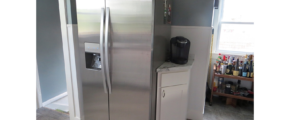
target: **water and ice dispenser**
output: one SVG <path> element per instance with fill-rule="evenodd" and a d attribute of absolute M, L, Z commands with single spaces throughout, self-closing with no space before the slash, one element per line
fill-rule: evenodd
<path fill-rule="evenodd" d="M 88 69 L 92 69 L 101 70 L 101 63 L 100 48 L 100 44 L 96 43 L 87 43 L 86 41 L 85 46 L 85 51 L 86 67 Z"/>

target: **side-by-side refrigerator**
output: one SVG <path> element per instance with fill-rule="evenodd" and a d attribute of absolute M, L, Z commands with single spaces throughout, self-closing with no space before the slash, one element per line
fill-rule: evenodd
<path fill-rule="evenodd" d="M 79 52 L 80 70 L 82 103 L 80 103 L 83 109 L 84 120 L 155 120 L 156 88 L 156 68 L 160 66 L 165 60 L 168 54 L 169 42 L 171 29 L 170 24 L 170 17 L 168 13 L 171 0 L 76 0 L 77 16 Z"/>

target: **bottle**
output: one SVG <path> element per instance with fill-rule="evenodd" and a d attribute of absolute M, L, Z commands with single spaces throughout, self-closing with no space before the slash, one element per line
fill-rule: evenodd
<path fill-rule="evenodd" d="M 255 78 L 255 72 L 256 74 L 255 69 L 255 61 L 253 61 L 253 74 L 252 78 Z"/>
<path fill-rule="evenodd" d="M 242 76 L 244 77 L 247 77 L 247 64 L 245 62 L 244 64 L 242 72 Z"/>
<path fill-rule="evenodd" d="M 231 55 L 229 61 L 228 66 L 229 72 L 226 74 L 232 75 L 233 73 L 232 68 L 233 70 L 232 65 L 232 61 L 233 59 Z"/>
<path fill-rule="evenodd" d="M 214 81 L 214 87 L 216 87 L 217 89 L 218 85 L 217 87 L 218 83 L 217 85 L 218 81 L 218 79 L 215 78 Z"/>
<path fill-rule="evenodd" d="M 242 71 L 243 65 L 243 61 L 240 61 L 239 68 L 239 76 L 242 76 Z"/>
<path fill-rule="evenodd" d="M 233 61 L 232 65 L 232 69 L 234 72 L 236 65 L 236 61 Z"/>
<path fill-rule="evenodd" d="M 248 63 L 250 63 L 251 59 L 252 61 L 253 56 L 254 55 L 248 55 Z"/>
<path fill-rule="evenodd" d="M 238 76 L 242 76 L 242 66 L 239 66 L 239 72 Z"/>
<path fill-rule="evenodd" d="M 217 59 L 217 61 L 222 62 L 221 52 L 220 54 L 219 52 L 219 55 Z"/>
<path fill-rule="evenodd" d="M 215 71 L 217 70 L 217 65 L 218 64 L 214 63 L 213 68 L 214 72 Z"/>
<path fill-rule="evenodd" d="M 253 73 L 253 71 L 252 60 L 251 60 L 248 68 L 247 77 L 251 78 L 251 77 Z"/>
<path fill-rule="evenodd" d="M 244 61 L 245 64 L 247 64 L 248 59 L 247 55 L 243 58 L 245 58 Z"/>
<path fill-rule="evenodd" d="M 218 61 L 217 63 L 217 67 L 216 72 L 218 73 L 220 70 L 220 65 Z"/>
<path fill-rule="evenodd" d="M 223 77 L 219 77 L 218 80 L 218 92 L 222 92 L 223 90 L 224 78 Z"/>
<path fill-rule="evenodd" d="M 234 76 L 239 76 L 239 59 L 237 59 L 237 61 L 235 63 L 235 67 L 233 73 Z"/>
<path fill-rule="evenodd" d="M 240 87 L 241 80 L 238 80 L 236 86 L 236 91 L 238 91 Z"/>
<path fill-rule="evenodd" d="M 216 67 L 216 72 L 220 71 L 220 67 L 219 62 Z"/>
<path fill-rule="evenodd" d="M 227 56 L 223 55 L 223 61 L 226 61 L 226 57 Z"/>

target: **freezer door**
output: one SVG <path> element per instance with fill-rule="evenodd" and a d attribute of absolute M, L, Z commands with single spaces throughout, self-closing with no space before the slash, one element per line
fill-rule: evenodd
<path fill-rule="evenodd" d="M 150 114 L 150 107 L 151 103 L 150 99 L 151 85 L 151 76 L 150 72 L 151 66 L 151 58 L 153 31 L 153 17 L 152 12 L 153 8 L 153 4 L 151 0 L 106 0 L 106 7 L 108 7 L 110 11 L 109 21 L 108 30 L 108 40 L 109 44 L 108 53 L 108 63 L 111 87 L 111 94 L 109 94 L 109 100 L 110 120 L 149 120 Z"/>
<path fill-rule="evenodd" d="M 78 29 L 80 62 L 80 69 L 82 85 L 82 90 L 83 102 L 79 104 L 83 105 L 83 110 L 85 120 L 109 120 L 108 95 L 105 79 L 103 66 L 102 64 L 101 69 L 90 69 L 90 62 L 95 54 L 91 54 L 92 50 L 88 49 L 93 49 L 94 45 L 99 46 L 98 48 L 102 48 L 101 37 L 103 29 L 101 27 L 105 17 L 105 4 L 104 0 L 76 0 Z M 102 51 L 97 51 L 101 55 L 101 59 L 97 59 L 102 61 L 103 57 Z M 85 49 L 85 45 L 90 48 Z M 103 12 L 101 11 L 103 7 Z"/>

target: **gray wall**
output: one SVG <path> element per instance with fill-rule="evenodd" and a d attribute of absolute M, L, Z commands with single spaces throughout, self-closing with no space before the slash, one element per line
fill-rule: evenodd
<path fill-rule="evenodd" d="M 37 0 L 37 63 L 39 72 L 39 76 L 42 98 L 43 102 L 56 96 L 67 91 L 66 86 L 64 63 L 62 44 L 62 40 L 60 22 L 58 0 Z"/>
<path fill-rule="evenodd" d="M 211 27 L 212 20 L 213 6 L 214 0 L 173 0 L 172 9 L 172 25 L 179 26 L 204 26 Z"/>

